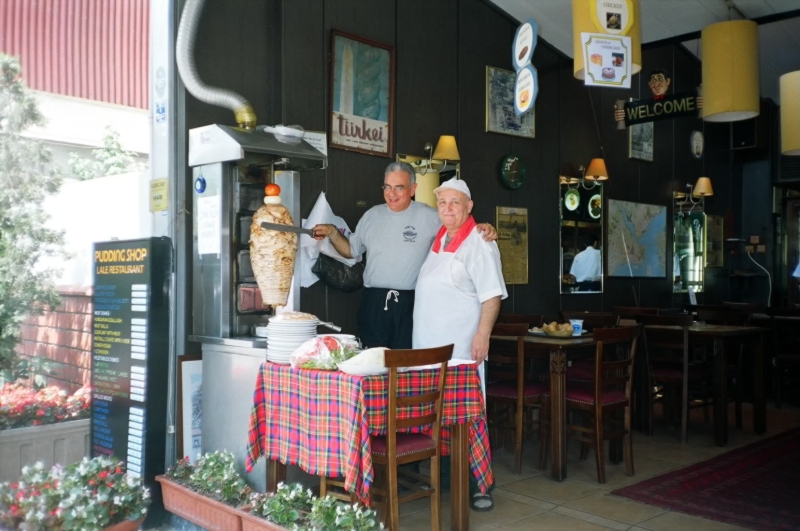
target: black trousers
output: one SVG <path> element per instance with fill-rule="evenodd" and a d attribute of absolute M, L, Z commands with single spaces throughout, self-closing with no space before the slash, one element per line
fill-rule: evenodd
<path fill-rule="evenodd" d="M 358 314 L 358 330 L 363 348 L 376 347 L 387 347 L 393 349 L 412 349 L 414 290 L 395 290 L 380 288 L 365 288 Z"/>

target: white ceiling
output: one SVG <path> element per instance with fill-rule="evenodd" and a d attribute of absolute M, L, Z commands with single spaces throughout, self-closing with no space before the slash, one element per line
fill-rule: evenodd
<path fill-rule="evenodd" d="M 693 33 L 713 23 L 731 19 L 758 19 L 800 9 L 800 1 L 796 0 L 639 0 L 643 44 Z M 800 69 L 800 17 L 797 17 L 759 25 L 759 47 L 761 75 L 760 90 L 761 96 L 771 98 L 779 104 L 779 77 L 783 74 Z M 568 0 L 490 0 L 497 6 L 518 20 L 535 19 L 539 27 L 539 36 L 568 56 L 573 58 L 572 23 L 572 2 Z M 698 39 L 683 41 L 687 49 L 698 56 L 701 52 Z"/>

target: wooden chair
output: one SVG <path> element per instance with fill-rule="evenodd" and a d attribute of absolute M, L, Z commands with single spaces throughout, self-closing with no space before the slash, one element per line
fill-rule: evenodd
<path fill-rule="evenodd" d="M 537 422 L 533 420 L 532 410 L 540 408 L 542 391 L 546 388 L 544 384 L 527 381 L 524 339 L 528 332 L 527 323 L 495 323 L 491 336 L 517 336 L 517 341 L 513 345 L 506 341 L 491 341 L 489 351 L 490 366 L 487 377 L 486 393 L 487 399 L 487 409 L 494 412 L 494 418 L 489 415 L 489 430 L 514 430 L 514 474 L 521 474 L 522 460 L 523 438 L 527 428 L 529 433 Z"/>
<path fill-rule="evenodd" d="M 637 315 L 659 315 L 660 309 L 657 307 L 634 307 L 614 306 L 612 314 L 620 316 L 620 319 L 624 319 L 635 320 Z"/>
<path fill-rule="evenodd" d="M 786 383 L 800 382 L 800 332 L 800 307 L 798 308 L 770 308 L 767 313 L 770 317 L 770 325 L 772 336 L 772 345 L 774 360 L 774 392 L 776 408 L 782 408 L 783 390 Z"/>
<path fill-rule="evenodd" d="M 586 412 L 591 418 L 588 425 L 567 424 L 567 437 L 576 439 L 595 448 L 598 483 L 606 483 L 604 441 L 608 439 L 622 438 L 627 475 L 631 477 L 634 473 L 631 432 L 631 400 L 633 367 L 638 337 L 643 326 L 637 325 L 632 327 L 604 328 L 596 329 L 593 333 L 595 348 L 595 380 L 592 386 L 568 383 L 565 395 L 568 414 L 570 409 Z M 546 463 L 549 437 L 545 435 L 542 439 L 540 458 L 540 467 Z M 548 412 L 549 391 L 545 391 L 543 407 L 545 430 L 549 425 Z M 623 409 L 623 419 L 620 427 L 611 417 L 610 413 Z M 610 430 L 606 428 L 606 420 L 610 426 Z"/>
<path fill-rule="evenodd" d="M 440 485 L 440 444 L 442 408 L 448 361 L 452 357 L 453 344 L 445 346 L 427 349 L 385 350 L 385 365 L 389 370 L 389 381 L 387 415 L 387 435 L 371 436 L 372 456 L 373 463 L 385 466 L 386 489 L 372 489 L 385 499 L 377 505 L 384 505 L 387 525 L 391 531 L 399 531 L 399 504 L 425 497 L 431 497 L 431 530 L 436 531 L 440 529 L 441 490 Z M 400 396 L 398 386 L 398 368 L 423 366 L 440 364 L 436 388 L 420 394 Z M 398 467 L 403 464 L 419 461 L 430 458 L 430 476 L 426 477 Z M 407 433 L 411 428 L 429 427 L 429 431 L 422 433 Z M 400 499 L 399 483 L 412 491 Z M 428 483 L 427 488 L 418 486 L 420 482 Z M 409 408 L 421 414 L 408 414 Z M 415 482 L 408 481 L 404 478 L 412 478 Z"/>
<path fill-rule="evenodd" d="M 754 303 L 732 302 L 723 302 L 722 304 L 725 308 L 751 314 L 756 313 L 763 313 L 765 310 L 765 305 L 761 303 Z"/>
<path fill-rule="evenodd" d="M 524 323 L 528 324 L 529 329 L 535 327 L 541 327 L 543 323 L 544 317 L 543 315 L 527 314 L 500 313 L 495 323 Z"/>
<path fill-rule="evenodd" d="M 669 399 L 680 396 L 681 442 L 686 442 L 690 388 L 707 387 L 711 374 L 702 367 L 698 369 L 690 367 L 689 358 L 689 328 L 693 323 L 693 317 L 688 314 L 662 316 L 637 315 L 637 322 L 643 325 L 644 357 L 648 362 L 647 371 L 639 371 L 638 375 L 644 375 L 645 382 L 637 382 L 636 390 L 642 393 L 648 413 L 646 431 L 649 436 L 653 433 L 653 407 L 655 402 L 652 389 L 660 385 L 664 393 L 665 417 L 669 418 L 668 406 L 671 405 Z M 649 328 L 649 326 L 682 326 L 682 332 L 679 337 L 667 331 Z M 704 401 L 706 418 L 709 419 L 708 403 Z"/>

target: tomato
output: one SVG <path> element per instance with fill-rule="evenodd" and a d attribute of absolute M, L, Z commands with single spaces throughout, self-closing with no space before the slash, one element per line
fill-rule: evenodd
<path fill-rule="evenodd" d="M 267 184 L 265 188 L 265 192 L 267 196 L 277 196 L 279 195 L 281 190 L 279 186 L 277 184 L 269 183 L 271 184 Z"/>
<path fill-rule="evenodd" d="M 323 336 L 322 338 L 323 342 L 327 348 L 331 351 L 338 350 L 341 346 L 338 341 L 334 338 L 330 336 Z"/>

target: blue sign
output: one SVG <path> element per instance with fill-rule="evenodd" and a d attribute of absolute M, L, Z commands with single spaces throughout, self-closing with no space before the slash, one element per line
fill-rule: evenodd
<path fill-rule="evenodd" d="M 515 71 L 519 72 L 522 69 L 531 64 L 532 55 L 537 43 L 538 37 L 538 26 L 534 19 L 529 19 L 517 28 L 512 46 L 512 61 Z"/>
<path fill-rule="evenodd" d="M 518 71 L 516 75 L 514 95 L 514 108 L 517 116 L 521 116 L 533 110 L 538 93 L 538 73 L 535 67 L 529 65 Z"/>

